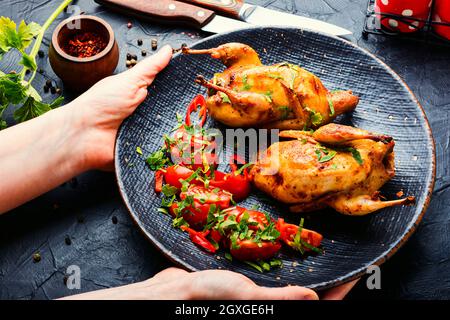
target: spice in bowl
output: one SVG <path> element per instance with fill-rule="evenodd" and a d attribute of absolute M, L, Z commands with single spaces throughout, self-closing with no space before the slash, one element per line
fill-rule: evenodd
<path fill-rule="evenodd" d="M 105 49 L 108 43 L 100 36 L 92 32 L 76 33 L 72 38 L 70 38 L 66 44 L 62 46 L 62 49 L 68 54 L 75 57 L 82 58 L 86 58 L 91 57 L 96 55 Z"/>

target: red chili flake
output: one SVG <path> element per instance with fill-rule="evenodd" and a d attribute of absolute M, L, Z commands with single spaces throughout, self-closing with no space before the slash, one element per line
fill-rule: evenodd
<path fill-rule="evenodd" d="M 95 33 L 89 32 L 75 34 L 63 47 L 63 50 L 68 54 L 75 57 L 81 58 L 85 58 L 93 56 L 99 53 L 105 49 L 107 44 L 104 39 Z"/>

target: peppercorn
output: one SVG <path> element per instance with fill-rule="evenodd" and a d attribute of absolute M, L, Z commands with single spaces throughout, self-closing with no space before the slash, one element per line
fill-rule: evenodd
<path fill-rule="evenodd" d="M 152 39 L 151 42 L 151 46 L 152 50 L 156 50 L 157 48 L 157 39 Z"/>
<path fill-rule="evenodd" d="M 129 29 L 132 28 L 132 24 L 133 23 L 129 22 L 128 21 L 127 26 Z"/>
<path fill-rule="evenodd" d="M 45 55 L 44 51 L 40 50 L 38 52 L 38 56 L 41 58 L 43 58 Z"/>
<path fill-rule="evenodd" d="M 46 86 L 49 88 L 53 87 L 52 80 L 48 79 L 47 81 L 46 79 Z"/>
<path fill-rule="evenodd" d="M 133 66 L 137 64 L 137 61 L 135 59 L 131 59 L 133 60 L 130 60 L 131 65 Z"/>
<path fill-rule="evenodd" d="M 117 224 L 118 222 L 118 218 L 115 216 L 112 217 L 112 222 L 113 224 Z"/>
<path fill-rule="evenodd" d="M 40 253 L 34 253 L 33 256 L 33 261 L 36 263 L 41 261 L 41 257 Z"/>
<path fill-rule="evenodd" d="M 26 69 L 25 73 L 26 75 L 30 74 L 31 70 L 30 69 Z"/>
<path fill-rule="evenodd" d="M 138 59 L 136 54 L 132 54 L 131 59 L 129 60 L 134 60 L 132 59 L 137 60 Z"/>
<path fill-rule="evenodd" d="M 141 53 L 142 56 L 146 56 L 147 55 L 147 51 L 146 50 L 142 50 Z"/>
<path fill-rule="evenodd" d="M 140 47 L 143 43 L 143 40 L 142 39 L 138 39 L 137 42 L 137 43 Z"/>
<path fill-rule="evenodd" d="M 65 240 L 65 244 L 67 245 L 71 245 L 72 241 L 71 243 L 71 240 L 69 236 L 66 236 Z"/>
<path fill-rule="evenodd" d="M 132 55 L 129 53 L 127 53 L 126 58 L 127 60 L 131 60 L 132 59 Z"/>
<path fill-rule="evenodd" d="M 48 93 L 49 91 L 49 87 L 46 85 L 45 84 L 43 88 L 44 92 L 44 93 Z"/>
<path fill-rule="evenodd" d="M 58 95 L 61 94 L 61 90 L 58 86 L 55 91 L 57 95 L 58 93 Z"/>
<path fill-rule="evenodd" d="M 132 61 L 128 60 L 126 62 L 126 67 L 128 67 L 128 68 L 132 66 L 131 62 Z"/>
<path fill-rule="evenodd" d="M 50 90 L 51 94 L 55 94 L 56 92 L 56 88 L 55 87 L 51 87 Z"/>

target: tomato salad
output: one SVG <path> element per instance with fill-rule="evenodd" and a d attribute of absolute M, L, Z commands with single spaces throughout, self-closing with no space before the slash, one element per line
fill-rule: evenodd
<path fill-rule="evenodd" d="M 307 252 L 321 252 L 320 245 L 323 237 L 319 233 L 303 228 L 303 218 L 298 226 L 287 223 L 282 219 L 275 220 L 266 213 L 238 206 L 236 202 L 243 201 L 251 192 L 251 178 L 247 170 L 250 164 L 244 164 L 239 169 L 235 162 L 244 163 L 234 156 L 230 164 L 231 172 L 227 173 L 216 170 L 218 164 L 218 160 L 214 151 L 216 144 L 203 127 L 207 116 L 206 102 L 202 95 L 197 95 L 189 106 L 184 120 L 177 114 L 178 124 L 172 136 L 165 135 L 163 147 L 149 156 L 147 162 L 151 169 L 155 171 L 155 191 L 164 194 L 159 211 L 173 216 L 173 226 L 188 233 L 191 241 L 207 252 L 214 253 L 221 247 L 230 250 L 225 255 L 230 261 L 234 258 L 244 262 L 262 272 L 281 265 L 281 261 L 275 258 L 283 244 L 303 254 Z M 194 125 L 191 121 L 191 113 L 199 109 L 199 122 Z"/>

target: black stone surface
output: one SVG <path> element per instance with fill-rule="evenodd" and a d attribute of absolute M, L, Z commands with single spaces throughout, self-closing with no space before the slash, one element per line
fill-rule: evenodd
<path fill-rule="evenodd" d="M 74 179 L 35 200 L 0 217 L 0 299 L 50 299 L 77 293 L 126 284 L 146 279 L 170 264 L 140 233 L 130 219 L 119 195 L 113 173 L 89 172 Z M 375 298 L 380 299 L 450 299 L 450 221 L 449 128 L 450 106 L 450 53 L 449 49 L 400 40 L 371 37 L 366 41 L 360 37 L 366 4 L 366 0 L 302 0 L 252 1 L 248 3 L 255 3 L 276 9 L 320 19 L 337 24 L 353 31 L 352 40 L 378 56 L 395 70 L 411 88 L 425 109 L 436 139 L 437 173 L 435 189 L 429 209 L 417 231 L 406 245 L 390 260 L 382 266 L 382 290 L 367 290 L 364 277 L 347 299 Z M 168 43 L 177 48 L 183 43 L 190 44 L 208 35 L 197 31 L 141 22 L 112 13 L 89 0 L 76 2 L 85 13 L 97 15 L 107 20 L 114 28 L 121 50 L 120 62 L 116 72 L 125 70 L 126 52 L 138 54 L 142 48 L 150 48 L 151 38 L 158 38 L 158 46 Z M 43 22 L 59 1 L 34 1 L 0 0 L 1 14 L 17 20 Z M 81 268 L 81 290 L 68 290 L 64 284 L 64 274 L 67 267 L 74 264 Z M 38 59 L 38 66 L 44 70 L 44 75 L 38 74 L 34 83 L 37 88 L 43 88 L 46 79 L 52 78 L 62 85 L 50 68 L 47 56 Z M 11 56 L 0 62 L 1 70 L 11 70 L 17 61 Z M 43 48 L 46 53 L 52 29 L 51 27 L 45 38 Z M 42 261 L 35 263 L 32 256 L 38 251 Z M 135 40 L 141 37 L 144 41 L 143 47 L 138 47 Z M 74 97 L 65 89 L 64 95 L 68 101 Z M 131 20 L 134 28 L 128 29 L 126 23 Z M 71 240 L 70 245 L 66 244 L 67 235 Z M 113 216 L 117 216 L 117 225 L 112 220 Z M 50 98 L 48 93 L 43 98 Z"/>

